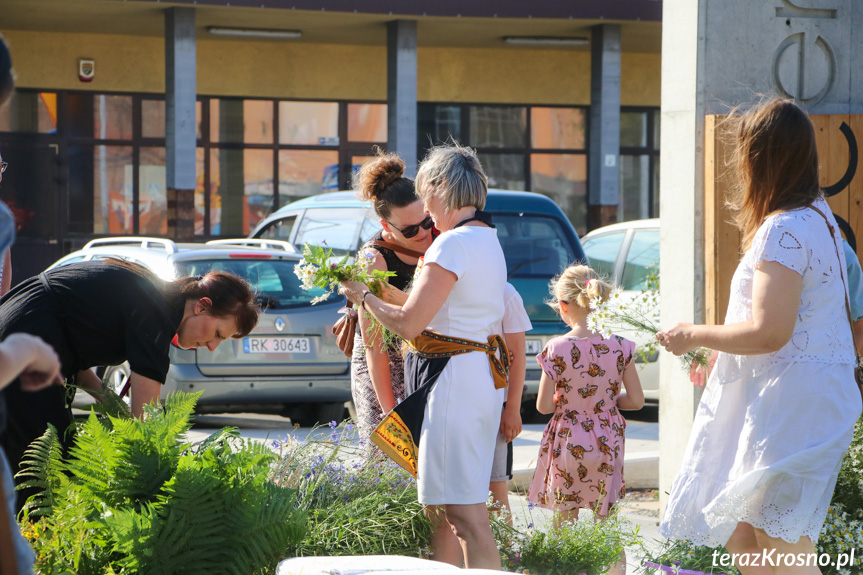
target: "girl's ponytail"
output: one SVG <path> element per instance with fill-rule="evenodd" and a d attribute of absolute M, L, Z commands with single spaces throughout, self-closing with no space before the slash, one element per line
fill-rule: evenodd
<path fill-rule="evenodd" d="M 598 298 L 601 303 L 607 300 L 613 288 L 612 284 L 602 279 L 591 267 L 581 264 L 574 264 L 569 266 L 560 274 L 551 280 L 550 287 L 550 292 L 552 300 L 545 302 L 559 313 L 560 307 L 558 302 L 562 300 L 577 305 L 585 310 L 589 310 L 591 301 Z"/>

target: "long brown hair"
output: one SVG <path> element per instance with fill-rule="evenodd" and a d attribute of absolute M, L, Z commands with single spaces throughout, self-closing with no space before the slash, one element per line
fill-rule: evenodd
<path fill-rule="evenodd" d="M 733 151 L 733 163 L 738 179 L 738 189 L 729 204 L 735 211 L 735 222 L 742 234 L 744 251 L 749 248 L 757 230 L 768 216 L 778 212 L 791 210 L 809 205 L 820 195 L 818 161 L 814 128 L 806 113 L 790 100 L 774 99 L 732 119 L 732 126 L 736 124 L 736 139 Z"/>
<path fill-rule="evenodd" d="M 260 309 L 255 301 L 255 294 L 246 280 L 233 274 L 220 271 L 211 271 L 201 276 L 183 277 L 171 282 L 165 282 L 149 269 L 137 263 L 115 258 L 107 258 L 104 263 L 124 268 L 150 280 L 168 296 L 180 296 L 187 300 L 197 301 L 205 296 L 213 302 L 207 313 L 216 317 L 232 317 L 236 319 L 238 332 L 234 337 L 245 337 L 256 327 L 259 319 Z"/>

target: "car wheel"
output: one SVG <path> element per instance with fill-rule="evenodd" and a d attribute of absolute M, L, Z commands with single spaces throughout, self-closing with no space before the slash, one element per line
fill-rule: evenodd
<path fill-rule="evenodd" d="M 107 366 L 104 371 L 103 379 L 111 390 L 118 395 L 121 394 L 129 379 L 131 372 L 129 364 L 125 362 L 117 366 Z M 131 405 L 131 392 L 128 390 L 123 400 L 127 405 Z"/>
<path fill-rule="evenodd" d="M 312 427 L 317 424 L 325 425 L 332 421 L 341 422 L 345 417 L 346 410 L 344 402 L 336 403 L 319 403 L 288 407 L 285 412 L 292 422 L 303 427 Z"/>

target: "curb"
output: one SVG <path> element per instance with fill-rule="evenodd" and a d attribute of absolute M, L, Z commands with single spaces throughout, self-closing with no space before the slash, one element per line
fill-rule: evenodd
<path fill-rule="evenodd" d="M 624 458 L 624 473 L 627 489 L 658 489 L 658 480 L 659 472 L 658 468 L 659 458 L 659 452 L 653 451 L 633 454 Z M 508 483 L 508 489 L 512 491 L 526 492 L 534 475 L 535 467 L 513 469 L 513 476 Z M 530 464 L 535 464 L 535 460 L 531 460 Z"/>

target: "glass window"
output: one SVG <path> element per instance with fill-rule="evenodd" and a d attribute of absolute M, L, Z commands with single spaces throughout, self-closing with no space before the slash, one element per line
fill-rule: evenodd
<path fill-rule="evenodd" d="M 69 146 L 69 202 L 68 207 L 70 231 L 100 234 L 132 234 L 134 230 L 133 223 L 133 179 L 132 148 L 124 146 Z"/>
<path fill-rule="evenodd" d="M 215 149 L 211 151 L 210 175 L 213 194 L 211 201 L 211 210 L 216 209 L 216 214 L 211 213 L 211 234 L 227 236 L 247 236 L 252 228 L 273 209 L 273 150 L 238 149 Z"/>
<path fill-rule="evenodd" d="M 7 106 L 0 108 L 0 132 L 43 133 L 57 133 L 57 93 L 41 92 L 24 92 L 14 92 Z"/>
<path fill-rule="evenodd" d="M 226 256 L 222 259 L 183 261 L 176 264 L 180 276 L 203 275 L 210 271 L 225 271 L 242 277 L 250 282 L 252 290 L 261 298 L 268 308 L 287 308 L 310 305 L 313 298 L 323 295 L 324 289 L 303 290 L 299 279 L 294 273 L 295 261 L 276 259 L 252 259 L 230 258 Z M 328 300 L 343 297 L 335 293 L 331 293 Z"/>
<path fill-rule="evenodd" d="M 654 127 L 653 134 L 653 146 L 656 150 L 660 150 L 660 137 L 661 133 L 660 126 L 661 113 L 659 109 L 653 112 Z"/>
<path fill-rule="evenodd" d="M 615 232 L 582 239 L 582 246 L 592 268 L 602 277 L 607 280 L 615 282 L 615 266 L 618 258 L 621 245 L 625 237 L 625 232 Z"/>
<path fill-rule="evenodd" d="M 431 146 L 441 144 L 453 139 L 461 142 L 461 107 L 455 105 L 418 104 L 418 148 L 421 157 Z"/>
<path fill-rule="evenodd" d="M 365 217 L 365 209 L 339 208 L 322 208 L 318 209 L 308 209 L 300 222 L 295 244 L 298 249 L 306 243 L 314 245 L 323 245 L 326 241 L 326 246 L 332 249 L 335 256 L 343 256 L 349 253 L 353 254 L 358 248 L 359 233 Z"/>
<path fill-rule="evenodd" d="M 215 99 L 210 99 L 210 138 L 211 142 L 236 143 L 269 144 L 274 143 L 273 130 L 273 102 L 268 100 Z"/>
<path fill-rule="evenodd" d="M 338 151 L 294 150 L 280 150 L 278 154 L 279 168 L 279 200 L 282 205 L 290 202 L 326 191 L 332 191 L 338 188 Z"/>
<path fill-rule="evenodd" d="M 562 149 L 585 149 L 585 110 L 575 108 L 541 108 L 533 107 L 531 111 L 531 139 L 533 148 Z"/>
<path fill-rule="evenodd" d="M 99 139 L 128 140 L 132 138 L 132 96 L 125 96 L 97 94 L 93 98 L 93 132 L 92 136 Z"/>
<path fill-rule="evenodd" d="M 205 235 L 205 189 L 206 180 L 205 177 L 205 150 L 199 146 L 196 150 L 196 187 L 194 200 L 195 206 L 195 212 L 194 233 L 198 236 Z M 210 211 L 211 215 L 220 213 L 214 208 L 214 198 L 218 198 L 218 195 L 211 195 Z M 212 220 L 210 228 L 212 231 Z"/>
<path fill-rule="evenodd" d="M 142 101 L 142 136 L 145 138 L 165 138 L 165 133 L 166 119 L 165 104 L 165 100 L 152 100 L 146 99 Z"/>
<path fill-rule="evenodd" d="M 659 156 L 654 157 L 653 179 L 652 210 L 651 215 L 654 217 L 658 217 L 660 213 L 660 205 L 659 201 L 660 195 L 660 164 L 661 158 Z"/>
<path fill-rule="evenodd" d="M 559 205 L 580 234 L 586 233 L 587 225 L 587 156 L 580 154 L 531 154 L 531 190 L 549 196 Z"/>
<path fill-rule="evenodd" d="M 622 112 L 620 115 L 620 147 L 647 147 L 649 143 L 648 139 L 650 135 L 648 132 L 648 114 L 644 112 Z"/>
<path fill-rule="evenodd" d="M 307 102 L 281 101 L 279 105 L 279 143 L 290 145 L 339 145 L 338 128 L 338 103 L 332 102 Z"/>
<path fill-rule="evenodd" d="M 527 178 L 525 172 L 525 156 L 520 154 L 508 154 L 478 153 L 479 160 L 487 176 L 489 188 L 526 191 Z"/>
<path fill-rule="evenodd" d="M 298 216 L 292 215 L 274 221 L 258 234 L 256 237 L 268 239 L 276 239 L 286 241 L 290 241 L 290 237 Z"/>
<path fill-rule="evenodd" d="M 527 124 L 527 111 L 526 107 L 501 106 L 470 106 L 470 129 L 469 133 L 470 145 L 477 147 L 519 148 L 527 146 L 526 128 Z"/>
<path fill-rule="evenodd" d="M 363 226 L 360 233 L 360 243 L 361 245 L 368 241 L 377 233 L 381 230 L 380 220 L 378 219 L 376 214 L 372 213 L 371 216 L 366 218 L 363 223 Z"/>
<path fill-rule="evenodd" d="M 539 216 L 520 216 L 512 214 L 494 214 L 494 221 L 507 264 L 508 278 L 542 278 L 547 279 L 559 273 L 570 263 L 575 260 L 575 253 L 559 221 L 551 217 Z"/>
<path fill-rule="evenodd" d="M 388 127 L 387 104 L 374 104 L 348 103 L 348 139 L 353 142 L 386 142 L 388 138 L 387 133 Z"/>
<path fill-rule="evenodd" d="M 650 155 L 620 155 L 620 202 L 618 208 L 618 221 L 626 221 L 647 218 L 651 216 L 650 188 L 651 184 L 650 177 Z"/>
<path fill-rule="evenodd" d="M 166 157 L 166 152 L 164 147 L 141 147 L 139 154 L 139 232 L 143 235 L 167 235 Z"/>
<path fill-rule="evenodd" d="M 658 272 L 660 241 L 659 230 L 639 230 L 634 233 L 625 261 L 621 286 L 625 290 L 646 290 L 648 275 Z"/>
<path fill-rule="evenodd" d="M 199 99 L 196 103 L 196 138 L 200 140 L 203 136 L 203 125 L 204 120 L 203 115 L 203 104 Z"/>

